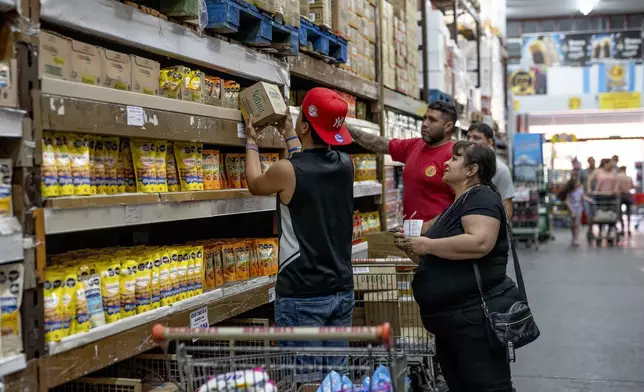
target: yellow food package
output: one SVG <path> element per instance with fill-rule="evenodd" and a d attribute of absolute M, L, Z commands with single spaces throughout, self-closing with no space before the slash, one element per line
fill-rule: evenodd
<path fill-rule="evenodd" d="M 104 181 L 107 194 L 115 194 L 119 193 L 118 175 L 119 157 L 119 137 L 102 137 L 102 142 L 104 147 L 103 162 L 105 173 Z"/>
<path fill-rule="evenodd" d="M 175 296 L 175 302 L 183 300 L 187 298 L 188 286 L 188 263 L 189 255 L 184 251 L 184 247 L 182 247 L 177 249 L 178 256 L 177 269 L 177 279 L 179 283 L 179 288 Z"/>
<path fill-rule="evenodd" d="M 103 162 L 105 150 L 101 137 L 90 135 L 88 138 L 90 151 L 91 189 L 92 194 L 106 194 L 105 173 L 105 167 Z"/>
<path fill-rule="evenodd" d="M 58 196 L 69 196 L 74 194 L 74 190 L 72 177 L 71 164 L 68 149 L 67 135 L 58 133 L 54 135 L 54 151 L 56 163 L 58 182 Z"/>
<path fill-rule="evenodd" d="M 203 172 L 204 190 L 215 190 L 214 163 L 214 150 L 203 150 L 203 163 L 202 161 L 203 168 Z"/>
<path fill-rule="evenodd" d="M 187 286 L 186 293 L 186 298 L 194 297 L 195 293 L 195 278 L 194 271 L 195 273 L 194 267 L 196 255 L 192 247 L 185 247 L 185 251 L 184 255 L 187 261 L 186 288 Z"/>
<path fill-rule="evenodd" d="M 61 269 L 51 269 L 45 270 L 44 295 L 44 308 L 45 338 L 45 342 L 56 342 L 61 340 L 62 336 L 63 314 L 62 298 L 63 290 L 63 283 L 64 275 Z"/>
<path fill-rule="evenodd" d="M 243 241 L 235 244 L 236 275 L 238 281 L 243 281 L 249 278 L 250 251 L 249 242 Z"/>
<path fill-rule="evenodd" d="M 216 287 L 215 277 L 214 260 L 214 249 L 215 247 L 211 244 L 206 244 L 203 246 L 204 252 L 203 251 L 204 271 L 204 282 L 203 286 L 205 291 L 210 290 Z"/>
<path fill-rule="evenodd" d="M 153 260 L 151 260 L 147 252 L 139 256 L 136 274 L 136 285 L 135 289 L 136 305 L 136 310 L 138 314 L 151 310 L 151 299 L 152 293 L 151 288 L 152 270 Z"/>
<path fill-rule="evenodd" d="M 142 192 L 149 193 L 156 192 L 157 187 L 156 186 L 157 179 L 156 174 L 156 147 L 155 142 L 142 140 L 131 140 L 130 145 L 132 153 L 134 169 L 136 178 L 137 192 Z"/>
<path fill-rule="evenodd" d="M 136 178 L 134 170 L 132 154 L 129 139 L 120 139 L 119 156 L 119 171 L 122 171 L 122 179 L 119 183 L 119 192 L 135 193 L 137 190 Z"/>
<path fill-rule="evenodd" d="M 274 268 L 273 264 L 277 257 L 277 251 L 274 239 L 258 239 L 254 241 L 259 263 L 258 267 L 260 276 L 268 276 L 273 274 Z"/>
<path fill-rule="evenodd" d="M 194 102 L 202 103 L 203 101 L 202 80 L 203 72 L 196 70 L 189 72 L 184 79 L 184 84 L 185 88 L 188 92 L 190 100 Z"/>
<path fill-rule="evenodd" d="M 196 255 L 194 263 L 194 271 L 193 275 L 194 285 L 194 295 L 198 295 L 204 293 L 204 285 L 205 279 L 204 272 L 205 274 L 204 261 L 204 247 L 200 245 L 194 247 L 193 251 Z"/>
<path fill-rule="evenodd" d="M 169 293 L 170 297 L 169 301 L 173 303 L 177 301 L 180 291 L 180 283 L 178 275 L 179 261 L 179 253 L 177 248 L 169 248 L 168 252 L 170 260 L 170 276 L 171 292 Z"/>
<path fill-rule="evenodd" d="M 173 68 L 167 69 L 161 69 L 160 72 L 159 86 L 161 90 L 160 91 L 160 95 L 164 95 L 170 98 L 177 99 L 177 98 L 181 99 L 181 86 L 183 82 L 184 78 L 184 74 Z"/>
<path fill-rule="evenodd" d="M 204 184 L 203 161 L 203 144 L 199 143 L 195 144 L 195 152 L 197 169 L 197 173 L 199 184 L 199 189 L 197 190 L 204 190 Z"/>
<path fill-rule="evenodd" d="M 62 330 L 62 338 L 71 335 L 72 328 L 72 324 L 76 309 L 76 302 L 77 278 L 78 280 L 77 272 L 77 268 L 72 266 L 73 267 L 66 267 L 62 270 L 63 276 L 62 304 L 63 308 Z"/>
<path fill-rule="evenodd" d="M 160 303 L 161 298 L 160 289 L 161 291 L 160 282 L 160 271 L 162 263 L 160 253 L 155 253 L 152 267 L 151 282 L 151 289 L 152 293 L 151 300 L 151 305 L 152 309 L 157 309 L 161 306 Z"/>
<path fill-rule="evenodd" d="M 120 288 L 121 310 L 121 315 L 123 319 L 131 316 L 136 315 L 136 299 L 135 295 L 136 291 L 136 273 L 138 266 L 137 262 L 134 258 L 129 257 L 122 259 L 120 274 Z"/>
<path fill-rule="evenodd" d="M 12 186 L 13 164 L 12 159 L 0 159 L 0 218 L 13 216 L 12 210 L 13 206 L 12 201 Z"/>
<path fill-rule="evenodd" d="M 99 263 L 97 266 L 99 272 L 101 276 L 101 293 L 103 301 L 103 310 L 105 314 L 105 320 L 107 324 L 120 320 L 121 316 L 120 285 L 120 275 L 121 261 L 117 257 L 107 262 Z"/>
<path fill-rule="evenodd" d="M 77 284 L 76 289 L 75 312 L 74 318 L 72 323 L 71 334 L 75 334 L 90 331 L 90 317 L 88 304 L 85 292 L 85 286 L 83 281 L 95 273 L 95 265 L 93 261 L 88 259 L 80 261 L 77 267 Z"/>
<path fill-rule="evenodd" d="M 249 245 L 250 246 L 249 263 L 249 277 L 251 278 L 261 276 L 260 271 L 258 253 L 254 241 L 251 241 Z"/>
<path fill-rule="evenodd" d="M 166 161 L 166 174 L 168 189 L 169 192 L 177 192 L 181 190 L 174 151 L 174 147 L 173 143 L 169 142 L 167 146 Z"/>
<path fill-rule="evenodd" d="M 156 184 L 158 192 L 168 192 L 167 169 L 167 145 L 168 145 L 166 141 L 156 141 L 156 154 L 155 158 L 156 166 Z"/>
<path fill-rule="evenodd" d="M 235 247 L 233 243 L 227 243 L 222 245 L 222 252 L 223 272 L 224 282 L 231 282 L 237 280 L 236 268 Z"/>
<path fill-rule="evenodd" d="M 191 143 L 174 142 L 174 152 L 182 191 L 195 191 L 200 190 L 200 184 L 202 188 L 204 183 L 199 181 L 199 173 L 197 165 L 196 152 L 196 144 Z"/>
<path fill-rule="evenodd" d="M 228 186 L 232 189 L 238 189 L 242 188 L 242 184 L 240 166 L 240 159 L 239 159 L 242 154 L 225 154 L 225 164 L 228 181 Z"/>
<path fill-rule="evenodd" d="M 40 167 L 41 185 L 41 193 L 42 197 L 49 197 L 58 196 L 58 173 L 56 165 L 56 159 L 54 145 L 54 135 L 44 131 L 41 145 L 42 143 L 42 163 Z"/>
<path fill-rule="evenodd" d="M 170 275 L 171 264 L 171 260 L 167 249 L 162 249 L 160 252 L 159 257 L 161 261 L 159 272 L 160 303 L 161 306 L 170 306 L 172 303 L 172 283 Z"/>
<path fill-rule="evenodd" d="M 0 307 L 2 331 L 1 346 L 1 353 L 3 357 L 20 354 L 23 350 L 23 343 L 21 327 L 21 319 L 20 312 L 22 301 L 24 282 L 24 265 L 21 263 L 12 263 L 0 265 L 0 297 Z"/>
<path fill-rule="evenodd" d="M 68 149 L 70 156 L 70 160 L 72 175 L 72 181 L 75 195 L 90 195 L 91 191 L 90 178 L 91 180 L 90 163 L 90 157 L 88 136 L 84 135 L 70 134 L 68 138 Z"/>
<path fill-rule="evenodd" d="M 217 244 L 213 249 L 213 262 L 215 273 L 215 286 L 218 287 L 224 285 L 224 271 L 222 253 L 222 249 L 221 244 Z"/>

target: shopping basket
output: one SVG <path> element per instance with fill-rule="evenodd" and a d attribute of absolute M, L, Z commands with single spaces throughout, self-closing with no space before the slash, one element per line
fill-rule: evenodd
<path fill-rule="evenodd" d="M 359 385 L 381 365 L 387 368 L 391 379 L 389 391 L 404 392 L 407 373 L 406 356 L 395 348 L 390 324 L 368 327 L 277 327 L 267 328 L 247 327 L 169 328 L 158 324 L 153 327 L 153 337 L 161 346 L 167 348 L 170 342 L 176 343 L 176 363 L 179 379 L 175 381 L 186 391 L 213 392 L 256 392 L 315 391 L 325 376 L 333 370 L 342 375 L 346 375 L 355 385 Z M 359 342 L 377 343 L 361 347 L 339 347 L 317 346 L 323 342 Z M 262 342 L 257 344 L 226 346 L 212 345 L 207 342 L 226 341 Z M 373 378 L 369 378 L 366 385 L 372 386 Z M 311 342 L 310 346 L 294 346 Z"/>

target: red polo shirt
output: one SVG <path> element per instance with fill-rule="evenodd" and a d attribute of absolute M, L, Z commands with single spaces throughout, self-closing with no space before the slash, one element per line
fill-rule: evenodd
<path fill-rule="evenodd" d="M 414 219 L 430 220 L 439 215 L 454 201 L 454 194 L 452 190 L 442 179 L 444 172 L 445 163 L 452 155 L 453 142 L 448 142 L 436 147 L 430 147 L 420 138 L 402 140 L 394 139 L 389 142 L 389 151 L 393 160 L 405 163 L 403 174 L 404 197 L 403 202 L 405 218 L 409 219 L 415 211 Z"/>

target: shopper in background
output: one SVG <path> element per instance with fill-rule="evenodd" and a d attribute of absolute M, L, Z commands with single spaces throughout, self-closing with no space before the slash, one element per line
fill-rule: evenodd
<path fill-rule="evenodd" d="M 617 170 L 618 169 L 619 159 L 618 155 L 613 155 L 611 159 L 611 160 L 613 163 L 613 170 Z"/>
<path fill-rule="evenodd" d="M 512 179 L 511 173 L 507 165 L 497 157 L 496 160 L 496 172 L 492 180 L 492 182 L 500 193 L 508 219 L 511 219 L 513 209 L 512 200 L 515 194 L 515 188 Z M 494 149 L 495 145 L 494 138 L 494 133 L 491 127 L 484 123 L 473 123 L 469 128 L 467 134 L 467 140 L 487 146 Z"/>
<path fill-rule="evenodd" d="M 509 245 L 507 221 L 502 200 L 491 182 L 495 173 L 496 159 L 494 152 L 489 148 L 473 142 L 459 141 L 454 145 L 452 158 L 447 162 L 443 179 L 455 192 L 456 201 L 434 221 L 426 233 L 419 237 L 404 237 L 400 234 L 396 235 L 396 245 L 419 263 L 412 284 L 414 296 L 419 306 L 423 323 L 426 329 L 435 335 L 437 356 L 450 389 L 454 392 L 512 392 L 511 372 L 505 351 L 493 348 L 487 334 L 486 322 L 475 278 L 473 263 L 478 262 L 484 294 L 490 312 L 505 312 L 521 297 L 516 285 L 506 274 Z"/>
<path fill-rule="evenodd" d="M 581 216 L 583 209 L 584 191 L 584 187 L 582 182 L 577 174 L 574 172 L 572 177 L 564 186 L 558 195 L 559 200 L 566 203 L 571 218 L 572 246 L 577 248 L 579 245 L 578 237 L 581 225 Z"/>
<path fill-rule="evenodd" d="M 424 117 L 421 130 L 421 138 L 388 140 L 378 136 L 355 129 L 349 129 L 355 142 L 367 150 L 383 154 L 390 154 L 393 160 L 405 163 L 403 175 L 404 198 L 403 203 L 404 215 L 409 218 L 413 215 L 417 219 L 425 220 L 427 228 L 429 221 L 439 215 L 454 199 L 453 191 L 442 180 L 444 169 L 444 163 L 450 158 L 453 144 L 451 140 L 452 132 L 457 118 L 455 107 L 451 104 L 440 101 L 430 103 Z"/>
<path fill-rule="evenodd" d="M 631 191 L 634 187 L 633 179 L 626 174 L 626 167 L 622 165 L 619 169 L 619 173 L 617 176 L 618 187 L 618 191 L 621 196 L 621 204 L 625 209 L 626 219 L 626 223 L 623 215 L 621 217 L 622 233 L 627 232 L 630 236 L 631 234 L 630 226 L 631 220 L 632 198 Z"/>
<path fill-rule="evenodd" d="M 581 182 L 585 188 L 585 194 L 589 194 L 593 191 L 594 187 L 593 174 L 596 169 L 596 162 L 594 157 L 589 157 L 587 161 L 588 163 L 588 167 L 580 172 L 580 178 Z M 591 207 L 591 202 L 587 196 L 582 201 L 583 208 L 587 218 L 588 222 L 588 226 L 586 235 L 590 240 L 592 237 L 592 216 L 593 210 Z"/>
<path fill-rule="evenodd" d="M 275 318 L 278 327 L 304 326 L 351 326 L 354 303 L 354 287 L 351 260 L 353 220 L 353 189 L 354 169 L 350 155 L 328 148 L 332 146 L 350 144 L 352 139 L 344 125 L 348 107 L 341 97 L 331 89 L 313 88 L 305 97 L 294 129 L 290 113 L 278 128 L 288 143 L 289 153 L 301 151 L 274 164 L 262 174 L 257 145 L 257 134 L 251 118 L 246 120 L 246 177 L 250 193 L 254 195 L 278 195 L 279 236 L 279 270 L 276 283 Z M 349 346 L 342 342 L 284 342 L 290 346 Z M 326 363 L 335 368 L 342 363 Z M 312 380 L 321 375 L 314 374 Z"/>
<path fill-rule="evenodd" d="M 602 159 L 599 169 L 595 170 L 590 180 L 594 185 L 593 192 L 613 193 L 617 193 L 618 189 L 617 176 L 614 166 L 614 161 L 611 159 Z"/>

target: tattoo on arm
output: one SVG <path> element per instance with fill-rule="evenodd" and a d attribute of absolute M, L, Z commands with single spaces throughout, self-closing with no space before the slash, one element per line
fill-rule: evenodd
<path fill-rule="evenodd" d="M 389 154 L 389 141 L 385 138 L 362 131 L 354 129 L 348 128 L 349 131 L 352 137 L 357 144 L 366 149 L 373 152 L 383 154 Z"/>

